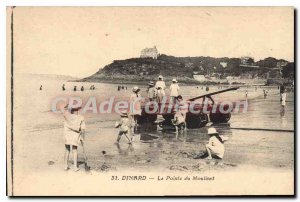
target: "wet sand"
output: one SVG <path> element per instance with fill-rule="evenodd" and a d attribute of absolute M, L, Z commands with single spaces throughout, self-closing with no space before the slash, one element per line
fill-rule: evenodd
<path fill-rule="evenodd" d="M 88 164 L 92 170 L 88 172 L 84 171 L 82 148 L 79 146 L 79 158 L 81 170 L 77 174 L 72 171 L 63 172 L 63 157 L 64 153 L 63 134 L 63 118 L 48 111 L 52 99 L 59 94 L 69 95 L 74 94 L 71 90 L 61 93 L 62 82 L 50 81 L 48 86 L 52 84 L 50 90 L 45 83 L 43 91 L 33 90 L 30 82 L 16 88 L 16 95 L 17 99 L 15 113 L 19 115 L 15 121 L 14 159 L 16 172 L 14 177 L 19 185 L 18 193 L 22 193 L 22 188 L 26 187 L 27 179 L 35 178 L 38 183 L 45 175 L 70 176 L 85 175 L 92 176 L 116 172 L 129 173 L 133 172 L 162 173 L 229 173 L 235 172 L 240 173 L 253 172 L 257 171 L 262 173 L 271 171 L 276 173 L 282 173 L 292 179 L 294 167 L 294 132 L 282 132 L 242 130 L 230 129 L 235 127 L 279 129 L 294 130 L 294 98 L 292 93 L 288 93 L 287 111 L 284 117 L 280 116 L 280 107 L 279 96 L 277 88 L 270 89 L 270 95 L 264 100 L 262 90 L 248 89 L 249 111 L 245 114 L 233 114 L 229 124 L 218 124 L 214 125 L 219 132 L 229 138 L 225 143 L 226 151 L 223 161 L 217 160 L 194 159 L 195 156 L 204 150 L 204 146 L 208 140 L 207 127 L 196 129 L 189 129 L 176 137 L 174 131 L 165 131 L 156 126 L 143 127 L 137 128 L 132 145 L 127 144 L 126 138 L 122 138 L 119 145 L 114 144 L 119 130 L 114 128 L 114 124 L 119 118 L 117 114 L 109 115 L 89 114 L 85 115 L 86 123 L 86 151 L 88 158 Z M 105 84 L 95 84 L 97 89 L 92 92 L 88 90 L 75 93 L 81 97 L 96 96 L 100 99 L 105 99 L 105 92 L 109 91 L 120 99 L 128 95 L 130 91 L 117 92 L 117 85 Z M 244 88 L 236 92 L 228 93 L 219 99 L 238 97 L 244 99 Z M 193 96 L 197 89 L 199 94 L 204 93 L 194 86 L 184 88 L 193 90 L 185 90 L 185 97 Z M 71 88 L 72 83 L 66 83 L 67 87 Z M 83 84 L 87 90 L 89 84 Z M 211 87 L 211 91 L 219 89 Z"/>

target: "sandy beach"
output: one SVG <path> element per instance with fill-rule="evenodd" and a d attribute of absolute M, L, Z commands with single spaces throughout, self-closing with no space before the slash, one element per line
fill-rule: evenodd
<path fill-rule="evenodd" d="M 217 160 L 193 159 L 196 155 L 205 150 L 205 145 L 208 140 L 207 127 L 196 129 L 190 129 L 176 137 L 174 131 L 165 131 L 157 126 L 152 126 L 148 128 L 138 128 L 135 133 L 133 145 L 129 145 L 124 137 L 118 146 L 114 144 L 119 130 L 113 127 L 119 116 L 116 114 L 85 114 L 86 126 L 86 151 L 88 158 L 89 171 L 85 171 L 82 147 L 79 148 L 80 171 L 75 173 L 71 170 L 67 171 L 63 170 L 64 145 L 63 140 L 63 116 L 50 112 L 51 102 L 56 96 L 75 95 L 84 98 L 95 96 L 100 100 L 108 99 L 106 91 L 118 99 L 125 99 L 129 96 L 132 86 L 128 86 L 128 90 L 117 91 L 117 84 L 107 84 L 95 83 L 96 91 L 87 90 L 92 83 L 75 83 L 51 80 L 38 82 L 44 87 L 42 91 L 36 86 L 38 78 L 25 76 L 17 79 L 15 96 L 16 98 L 15 113 L 19 115 L 15 117 L 14 130 L 15 139 L 14 146 L 14 174 L 15 194 L 45 194 L 45 187 L 51 187 L 47 194 L 59 195 L 61 192 L 65 195 L 99 194 L 99 189 L 79 189 L 78 185 L 82 183 L 100 179 L 99 186 L 104 186 L 108 182 L 111 186 L 112 181 L 106 182 L 102 179 L 108 179 L 116 173 L 126 175 L 140 173 L 157 178 L 158 174 L 179 175 L 200 175 L 215 176 L 225 183 L 224 173 L 233 180 L 243 178 L 251 180 L 251 176 L 261 176 L 262 183 L 267 184 L 281 180 L 281 186 L 274 189 L 268 189 L 270 194 L 275 194 L 284 189 L 287 194 L 293 193 L 294 153 L 294 132 L 251 130 L 256 128 L 267 129 L 294 130 L 294 93 L 288 93 L 287 100 L 287 106 L 285 116 L 280 116 L 279 90 L 275 87 L 266 87 L 270 90 L 268 97 L 264 100 L 262 88 L 247 88 L 248 95 L 249 109 L 247 113 L 233 114 L 229 123 L 212 125 L 218 130 L 220 134 L 229 137 L 225 144 L 226 150 L 223 161 Z M 221 100 L 230 99 L 245 99 L 244 93 L 246 88 L 242 88 L 235 92 L 224 93 L 216 98 Z M 201 95 L 205 91 L 195 86 L 183 86 L 182 91 L 185 98 Z M 84 86 L 86 90 L 82 92 L 72 92 L 73 85 Z M 35 188 L 28 188 L 28 181 L 36 183 Z M 120 185 L 116 185 L 116 193 L 123 193 Z M 65 82 L 67 90 L 62 93 L 61 86 Z M 211 86 L 209 91 L 217 91 L 218 87 Z M 169 185 L 177 190 L 181 187 L 175 184 Z M 132 188 L 139 190 L 139 185 L 133 183 Z M 141 86 L 142 95 L 145 94 L 145 86 Z M 228 188 L 222 188 L 225 190 L 217 193 L 228 193 Z M 236 193 L 246 193 L 246 191 L 236 189 Z M 247 128 L 247 130 L 231 129 L 233 128 Z M 107 190 L 103 189 L 104 194 L 110 194 Z M 48 180 L 52 178 L 60 179 L 56 181 Z M 76 178 L 75 182 L 71 182 L 72 178 Z M 169 192 L 165 189 L 164 195 Z M 130 191 L 125 194 L 130 196 Z M 160 195 L 157 191 L 154 195 Z M 197 184 L 201 187 L 205 185 Z"/>

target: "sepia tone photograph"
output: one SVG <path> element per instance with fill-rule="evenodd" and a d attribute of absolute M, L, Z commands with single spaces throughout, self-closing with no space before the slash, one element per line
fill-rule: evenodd
<path fill-rule="evenodd" d="M 295 196 L 295 64 L 294 60 L 295 38 L 294 31 L 295 11 L 294 7 L 33 7 L 11 6 L 6 8 L 7 110 L 7 196 Z"/>

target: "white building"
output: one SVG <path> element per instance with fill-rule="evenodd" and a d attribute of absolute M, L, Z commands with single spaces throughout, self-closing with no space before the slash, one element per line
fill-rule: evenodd
<path fill-rule="evenodd" d="M 228 67 L 227 66 L 227 62 L 220 62 L 220 65 L 224 68 Z"/>
<path fill-rule="evenodd" d="M 241 57 L 241 65 L 252 65 L 253 61 L 254 63 L 254 58 L 253 57 L 249 57 L 247 56 L 245 57 Z"/>
<path fill-rule="evenodd" d="M 150 58 L 157 59 L 158 55 L 158 51 L 155 45 L 153 48 L 146 48 L 141 51 L 140 59 L 141 58 Z"/>

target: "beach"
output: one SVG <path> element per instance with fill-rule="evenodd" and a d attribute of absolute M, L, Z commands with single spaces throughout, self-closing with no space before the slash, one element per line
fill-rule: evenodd
<path fill-rule="evenodd" d="M 84 180 L 77 179 L 75 184 L 99 178 L 108 178 L 117 172 L 126 175 L 133 173 L 149 173 L 156 177 L 158 173 L 163 173 L 183 175 L 187 172 L 191 175 L 213 175 L 218 176 L 226 173 L 234 179 L 241 175 L 250 179 L 249 173 L 253 172 L 253 176 L 258 175 L 275 181 L 284 178 L 283 183 L 289 194 L 293 189 L 294 157 L 294 108 L 294 95 L 291 91 L 287 93 L 287 103 L 285 115 L 280 116 L 279 90 L 275 87 L 243 87 L 236 91 L 229 92 L 214 96 L 216 100 L 226 100 L 233 101 L 246 99 L 244 91 L 248 91 L 248 101 L 249 107 L 247 112 L 233 114 L 229 123 L 216 124 L 197 129 L 189 129 L 176 137 L 175 131 L 165 131 L 155 125 L 148 128 L 136 128 L 133 145 L 127 144 L 126 138 L 122 138 L 119 145 L 114 144 L 119 130 L 113 127 L 119 118 L 119 114 L 98 114 L 88 113 L 84 115 L 86 123 L 86 138 L 85 143 L 88 160 L 89 171 L 85 170 L 82 150 L 79 146 L 79 153 L 80 171 L 76 173 L 71 170 L 63 171 L 64 144 L 63 139 L 63 118 L 61 114 L 56 114 L 51 111 L 51 105 L 54 99 L 59 96 L 77 96 L 87 100 L 91 96 L 103 101 L 114 95 L 116 100 L 128 99 L 133 85 L 127 85 L 127 90 L 117 91 L 118 84 L 68 82 L 62 79 L 39 80 L 35 75 L 27 76 L 16 75 L 15 91 L 14 116 L 14 162 L 15 194 L 30 193 L 36 193 L 43 194 L 44 189 L 37 188 L 29 191 L 25 188 L 30 180 L 41 186 L 54 186 L 47 193 L 56 195 L 60 193 L 69 194 L 75 194 L 71 181 L 67 187 L 58 182 L 48 181 L 51 177 L 58 178 L 65 184 L 74 177 L 80 177 Z M 222 161 L 217 160 L 193 159 L 196 155 L 205 150 L 205 145 L 208 140 L 207 129 L 211 126 L 215 127 L 220 134 L 229 137 L 225 144 L 225 155 Z M 205 89 L 195 85 L 184 85 L 181 90 L 185 99 L 205 94 Z M 93 194 L 100 190 L 87 190 L 83 189 L 82 194 Z M 146 85 L 140 86 L 142 96 L 146 95 Z M 220 86 L 210 86 L 210 92 L 218 91 Z M 263 96 L 263 89 L 268 89 L 269 93 L 266 100 Z M 278 174 L 279 178 L 264 175 L 264 173 Z M 90 85 L 95 85 L 95 91 L 89 90 Z M 66 91 L 61 90 L 62 83 L 66 85 Z M 82 85 L 85 89 L 82 93 L 79 89 Z M 75 84 L 78 91 L 72 91 Z M 38 84 L 42 85 L 43 89 L 39 90 Z M 264 180 L 267 184 L 272 181 Z M 278 190 L 274 189 L 274 194 Z"/>

